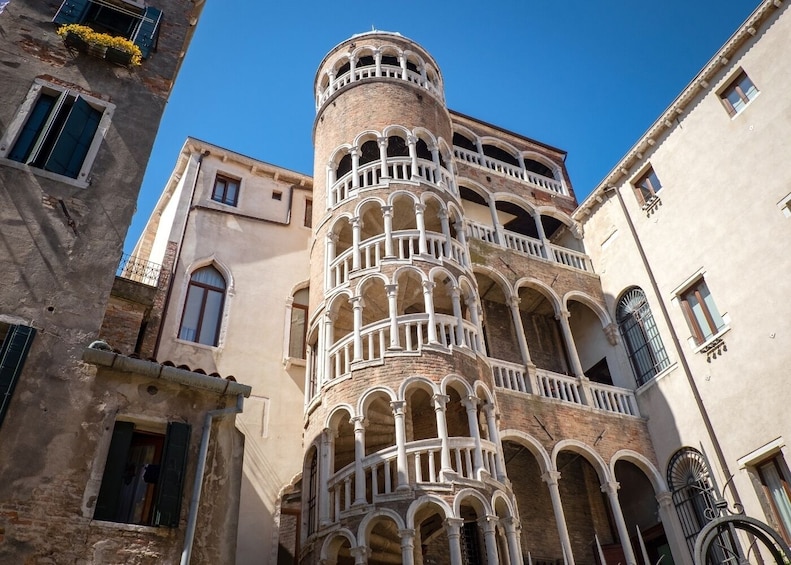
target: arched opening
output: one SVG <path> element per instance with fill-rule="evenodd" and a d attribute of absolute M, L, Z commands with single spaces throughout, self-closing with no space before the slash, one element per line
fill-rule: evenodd
<path fill-rule="evenodd" d="M 367 561 L 368 565 L 392 565 L 401 563 L 401 543 L 397 525 L 391 518 L 382 516 L 374 519 L 372 523 L 369 527 L 367 539 L 369 548 L 371 552 L 368 557 Z"/>
<path fill-rule="evenodd" d="M 447 390 L 447 395 L 451 398 L 446 405 L 446 410 L 445 414 L 447 431 L 449 437 L 457 437 L 466 438 L 471 437 L 471 433 L 466 408 L 462 403 L 462 398 L 466 397 L 467 393 L 461 388 L 449 386 Z M 461 473 L 460 468 L 456 471 Z"/>
<path fill-rule="evenodd" d="M 226 287 L 226 281 L 222 274 L 213 265 L 208 265 L 193 272 L 190 278 L 181 322 L 178 337 L 183 340 L 214 346 L 218 345 Z"/>
<path fill-rule="evenodd" d="M 303 473 L 305 490 L 304 509 L 304 519 L 307 535 L 309 536 L 317 531 L 319 522 L 318 509 L 318 502 L 320 486 L 319 481 L 318 458 L 318 449 L 313 445 L 306 455 L 303 469 Z"/>
<path fill-rule="evenodd" d="M 503 451 L 507 474 L 512 480 L 512 487 L 521 523 L 521 545 L 524 555 L 529 551 L 534 562 L 563 563 L 563 553 L 557 529 L 549 488 L 541 477 L 542 471 L 536 458 L 527 446 L 515 440 L 503 440 Z M 540 536 L 531 535 L 531 532 L 541 532 Z"/>
<path fill-rule="evenodd" d="M 635 464 L 625 460 L 618 460 L 615 465 L 615 478 L 619 484 L 619 501 L 626 526 L 631 535 L 635 536 L 638 528 L 652 564 L 657 562 L 661 559 L 663 564 L 668 563 L 673 563 L 672 555 L 659 514 L 658 502 L 655 497 L 655 493 L 650 481 L 643 471 Z M 631 539 L 632 547 L 637 548 L 636 554 L 641 554 L 639 540 Z"/>
<path fill-rule="evenodd" d="M 395 421 L 392 409 L 390 405 L 390 397 L 383 393 L 377 393 L 366 406 L 365 419 L 366 424 L 365 433 L 365 457 L 396 445 L 395 430 Z M 396 473 L 395 460 L 391 459 L 366 465 L 365 474 L 367 479 L 366 490 L 366 498 L 369 502 L 374 500 L 374 493 L 389 493 L 395 491 L 396 483 Z M 384 466 L 389 466 L 389 472 L 385 472 Z M 389 484 L 385 483 L 389 480 Z"/>
<path fill-rule="evenodd" d="M 512 202 L 504 201 L 497 201 L 495 204 L 498 214 L 498 220 L 505 230 L 513 234 L 517 234 L 531 238 L 539 245 L 539 236 L 535 221 L 531 213 L 521 206 Z M 518 246 L 514 247 L 510 241 L 507 241 L 508 246 L 517 250 L 536 255 L 535 250 L 530 250 L 523 246 Z M 508 240 L 508 233 L 505 238 Z"/>
<path fill-rule="evenodd" d="M 519 161 L 517 157 L 509 151 L 503 149 L 497 146 L 489 144 L 483 144 L 482 147 L 484 155 L 488 157 L 496 160 L 516 167 L 520 167 Z"/>
<path fill-rule="evenodd" d="M 431 563 L 442 564 L 449 562 L 449 539 L 447 535 L 445 524 L 446 514 L 439 505 L 429 502 L 417 510 L 415 517 L 415 529 L 416 533 L 415 546 L 415 562 L 426 565 Z"/>
<path fill-rule="evenodd" d="M 463 563 L 471 565 L 482 565 L 487 564 L 487 558 L 486 543 L 483 530 L 479 522 L 482 518 L 486 516 L 486 511 L 479 500 L 474 497 L 467 497 L 460 505 L 459 516 L 463 521 L 461 528 L 460 544 Z"/>
<path fill-rule="evenodd" d="M 408 417 L 406 429 L 408 441 L 417 441 L 427 439 L 433 439 L 438 437 L 436 419 L 436 415 L 434 407 L 433 394 L 429 389 L 422 387 L 417 387 L 408 391 L 407 398 Z"/>
<path fill-rule="evenodd" d="M 374 139 L 369 139 L 361 144 L 359 148 L 358 168 L 359 172 L 359 187 L 368 187 L 379 183 L 381 176 L 381 166 L 376 166 L 380 161 L 380 153 L 378 141 Z M 365 166 L 374 163 L 370 166 Z"/>
<path fill-rule="evenodd" d="M 518 290 L 520 317 L 529 348 L 531 360 L 537 368 L 563 374 L 570 374 L 570 365 L 567 358 L 566 349 L 559 323 L 555 316 L 555 311 L 551 302 L 539 291 L 529 287 L 523 287 Z"/>
<path fill-rule="evenodd" d="M 355 560 L 351 553 L 351 542 L 344 536 L 340 535 L 336 535 L 334 539 L 329 544 L 328 553 L 326 561 L 327 565 L 354 565 Z"/>
<path fill-rule="evenodd" d="M 594 311 L 585 304 L 576 300 L 568 300 L 568 310 L 570 314 L 569 323 L 580 362 L 584 373 L 591 381 L 609 385 L 613 385 L 613 379 L 610 367 L 617 367 L 616 351 L 610 344 L 603 330 L 601 321 Z"/>
<path fill-rule="evenodd" d="M 389 308 L 384 281 L 377 277 L 366 280 L 359 290 L 360 296 L 364 296 L 363 303 L 361 335 L 362 339 L 362 359 L 366 361 L 382 359 L 384 355 L 383 347 L 387 344 L 378 338 L 380 332 L 390 318 Z"/>
<path fill-rule="evenodd" d="M 499 283 L 485 274 L 475 273 L 483 313 L 482 320 L 485 344 L 489 357 L 514 363 L 523 363 L 521 352 L 510 306 L 507 302 L 505 290 Z"/>
<path fill-rule="evenodd" d="M 418 271 L 411 268 L 400 273 L 398 277 L 397 302 L 399 337 L 400 347 L 407 351 L 418 351 L 424 343 L 428 342 L 427 331 L 427 319 L 425 315 L 425 304 L 422 279 Z"/>
<path fill-rule="evenodd" d="M 533 159 L 528 158 L 524 158 L 525 169 L 529 171 L 540 175 L 548 178 L 557 180 L 554 173 L 552 169 L 546 165 L 540 162 Z"/>
<path fill-rule="evenodd" d="M 382 211 L 380 202 L 374 201 L 368 201 L 360 208 L 359 213 L 361 223 L 360 230 L 361 253 L 366 257 L 365 246 L 365 242 L 370 239 L 384 234 L 384 223 Z M 361 261 L 361 268 L 373 266 L 375 262 L 372 257 L 370 261 Z"/>
<path fill-rule="evenodd" d="M 611 546 L 619 543 L 613 517 L 606 496 L 601 490 L 602 479 L 594 467 L 583 454 L 569 451 L 561 451 L 557 457 L 557 470 L 562 474 L 558 484 L 570 538 L 572 550 L 575 560 L 584 563 L 594 563 L 596 550 L 595 536 L 604 547 Z M 609 558 L 605 552 L 605 557 L 608 563 L 618 563 L 617 559 Z"/>
<path fill-rule="evenodd" d="M 476 144 L 474 141 L 462 134 L 454 131 L 453 135 L 452 142 L 454 146 L 462 148 L 472 152 L 477 153 L 478 149 Z"/>

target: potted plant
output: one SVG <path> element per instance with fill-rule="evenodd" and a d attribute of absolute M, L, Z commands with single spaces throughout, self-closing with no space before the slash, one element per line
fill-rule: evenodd
<path fill-rule="evenodd" d="M 126 38 L 113 36 L 109 34 L 97 32 L 87 26 L 79 24 L 67 24 L 58 29 L 57 33 L 63 38 L 66 45 L 79 51 L 86 52 L 94 56 L 105 59 L 110 62 L 127 66 L 137 66 L 141 64 L 142 56 L 139 47 Z"/>

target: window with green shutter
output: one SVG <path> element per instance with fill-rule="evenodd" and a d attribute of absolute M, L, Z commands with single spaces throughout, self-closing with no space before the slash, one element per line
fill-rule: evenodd
<path fill-rule="evenodd" d="M 113 522 L 155 526 L 178 527 L 191 426 L 183 423 L 169 422 L 165 435 L 136 427 L 134 423 L 123 421 L 116 421 L 94 513 L 94 519 Z"/>
<path fill-rule="evenodd" d="M 161 21 L 163 14 L 157 7 L 143 6 L 142 2 L 127 0 L 120 0 L 114 4 L 103 0 L 64 0 L 53 19 L 55 24 L 67 24 L 76 23 L 89 26 L 98 32 L 124 38 L 130 40 L 140 48 L 144 59 L 149 57 L 156 46 Z"/>
<path fill-rule="evenodd" d="M 88 175 L 102 139 L 102 132 L 107 129 L 114 105 L 36 78 L 36 80 L 11 127 L 5 134 L 0 144 L 0 156 L 32 167 L 81 181 L 87 185 Z"/>
<path fill-rule="evenodd" d="M 19 325 L 0 324 L 0 338 L 2 338 L 2 346 L 0 346 L 0 426 L 3 421 L 9 406 L 14 389 L 22 370 L 23 366 L 36 332 L 35 328 Z"/>

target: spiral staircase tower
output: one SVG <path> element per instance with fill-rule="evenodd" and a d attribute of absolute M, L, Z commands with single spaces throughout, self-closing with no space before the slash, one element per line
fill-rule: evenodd
<path fill-rule="evenodd" d="M 498 562 L 498 553 L 520 557 L 516 515 L 497 431 L 491 368 L 486 364 L 478 296 L 454 173 L 451 117 L 445 105 L 441 72 L 429 52 L 399 34 L 376 31 L 355 36 L 336 46 L 320 64 L 315 84 L 317 114 L 314 129 L 314 240 L 311 252 L 311 294 L 302 487 L 304 540 L 301 563 L 363 563 Z"/>

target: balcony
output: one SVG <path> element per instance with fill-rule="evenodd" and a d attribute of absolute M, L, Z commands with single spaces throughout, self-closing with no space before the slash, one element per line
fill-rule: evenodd
<path fill-rule="evenodd" d="M 541 369 L 536 369 L 535 381 L 528 375 L 523 365 L 490 358 L 489 362 L 492 367 L 495 387 L 523 394 L 530 394 L 578 406 L 587 405 L 599 410 L 616 414 L 639 417 L 636 399 L 632 391 L 618 387 L 587 381 Z"/>
<path fill-rule="evenodd" d="M 355 175 L 354 171 L 350 171 L 330 184 L 329 199 L 330 206 L 335 206 L 355 197 L 363 190 L 382 187 L 391 181 L 406 181 L 425 182 L 434 186 L 444 192 L 450 192 L 458 197 L 458 192 L 453 175 L 443 167 L 437 165 L 433 162 L 425 159 L 417 158 L 416 175 L 412 175 L 412 160 L 408 157 L 389 157 L 386 161 L 383 169 L 381 161 L 373 161 L 360 167 Z"/>
<path fill-rule="evenodd" d="M 576 270 L 593 273 L 592 265 L 589 258 L 583 253 L 549 243 L 545 243 L 538 239 L 502 229 L 504 244 L 499 243 L 497 232 L 493 227 L 471 221 L 467 221 L 471 238 L 510 249 L 521 254 L 561 264 Z"/>
<path fill-rule="evenodd" d="M 421 258 L 441 262 L 446 260 L 454 262 L 459 267 L 466 268 L 470 266 L 465 246 L 455 239 L 450 240 L 450 254 L 446 253 L 447 240 L 444 235 L 432 232 L 426 232 L 426 240 L 428 251 L 424 256 L 419 253 L 420 232 L 416 230 L 401 230 L 392 233 L 393 256 L 389 257 L 385 254 L 386 243 L 384 234 L 370 238 L 360 244 L 360 265 L 358 270 L 353 270 L 353 261 L 354 247 L 346 249 L 330 263 L 330 283 L 333 288 L 346 284 L 353 274 L 364 273 L 368 269 L 375 269 L 379 267 L 383 260 L 402 261 L 408 262 L 415 258 Z"/>
<path fill-rule="evenodd" d="M 116 272 L 116 276 L 125 279 L 140 283 L 147 286 L 157 287 L 162 269 L 162 265 L 142 260 L 134 256 L 123 254 Z"/>
<path fill-rule="evenodd" d="M 389 319 L 370 324 L 360 330 L 360 350 L 359 358 L 355 360 L 354 347 L 355 336 L 353 332 L 338 340 L 329 350 L 329 367 L 328 382 L 350 375 L 355 364 L 361 366 L 384 363 L 384 357 L 391 357 L 420 354 L 427 346 L 440 350 L 448 351 L 452 348 L 483 354 L 480 336 L 475 325 L 465 319 L 460 321 L 452 316 L 436 313 L 434 323 L 437 340 L 433 342 L 429 340 L 429 314 L 409 314 L 400 316 L 396 320 L 397 333 L 393 335 L 393 323 Z"/>
<path fill-rule="evenodd" d="M 351 463 L 333 475 L 328 482 L 328 490 L 330 498 L 330 518 L 334 523 L 352 509 L 355 502 L 369 504 L 397 495 L 398 486 L 397 465 L 397 446 L 392 446 L 365 457 L 362 461 L 362 466 L 365 483 L 365 501 L 355 501 L 356 483 L 355 464 Z M 453 437 L 448 440 L 450 462 L 454 475 L 445 477 L 440 471 L 442 446 L 440 439 L 427 439 L 406 443 L 406 471 L 409 486 L 428 486 L 432 488 L 442 487 L 451 488 L 453 477 L 458 477 L 469 480 L 481 480 L 476 475 L 473 463 L 475 446 L 473 438 L 461 437 Z M 496 447 L 492 442 L 481 440 L 483 460 L 483 470 L 491 477 L 496 477 L 495 469 Z"/>
<path fill-rule="evenodd" d="M 557 194 L 568 196 L 568 193 L 562 182 L 533 172 L 520 167 L 499 160 L 459 146 L 453 146 L 454 156 L 458 161 L 496 172 L 497 173 L 514 179 L 527 184 L 540 190 Z"/>

